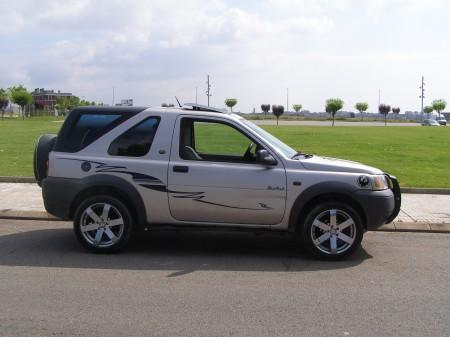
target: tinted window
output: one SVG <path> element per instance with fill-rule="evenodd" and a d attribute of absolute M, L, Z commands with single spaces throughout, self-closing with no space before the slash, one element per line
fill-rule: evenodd
<path fill-rule="evenodd" d="M 108 152 L 110 155 L 119 156 L 140 157 L 146 155 L 149 151 L 157 129 L 160 119 L 159 117 L 151 117 L 139 123 L 115 139 L 110 145 Z"/>
<path fill-rule="evenodd" d="M 81 114 L 78 119 L 78 120 L 71 129 L 67 137 L 67 151 L 72 152 L 76 152 L 87 146 L 110 130 L 120 118 L 122 114 Z"/>

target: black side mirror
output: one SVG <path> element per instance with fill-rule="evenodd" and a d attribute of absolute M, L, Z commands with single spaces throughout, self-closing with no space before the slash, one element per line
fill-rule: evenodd
<path fill-rule="evenodd" d="M 260 163 L 264 165 L 267 165 L 272 166 L 277 164 L 277 160 L 266 150 L 265 149 L 261 149 L 257 151 L 257 157 L 258 163 Z"/>

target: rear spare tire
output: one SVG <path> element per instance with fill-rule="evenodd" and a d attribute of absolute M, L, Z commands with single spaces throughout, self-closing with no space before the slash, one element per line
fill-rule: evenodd
<path fill-rule="evenodd" d="M 35 147 L 33 163 L 34 163 L 34 171 L 35 179 L 40 187 L 43 179 L 47 176 L 47 163 L 49 158 L 49 154 L 52 150 L 55 144 L 57 136 L 52 134 L 45 134 L 40 137 L 37 142 Z"/>

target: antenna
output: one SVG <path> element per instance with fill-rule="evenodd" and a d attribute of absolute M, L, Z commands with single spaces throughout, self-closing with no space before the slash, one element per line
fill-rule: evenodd
<path fill-rule="evenodd" d="M 175 98 L 180 108 L 183 106 L 181 104 L 177 97 L 176 95 Z"/>

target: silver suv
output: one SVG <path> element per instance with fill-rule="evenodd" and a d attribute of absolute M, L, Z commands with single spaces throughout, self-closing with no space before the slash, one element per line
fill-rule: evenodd
<path fill-rule="evenodd" d="M 195 228 L 290 232 L 298 236 L 307 249 L 316 255 L 333 259 L 345 256 L 359 247 L 365 230 L 373 229 L 393 220 L 399 212 L 401 200 L 399 185 L 395 178 L 375 168 L 353 162 L 316 156 L 298 152 L 256 125 L 237 115 L 218 109 L 192 104 L 177 108 L 121 108 L 87 107 L 74 109 L 66 119 L 58 135 L 43 135 L 37 143 L 34 161 L 36 179 L 42 187 L 44 203 L 48 212 L 63 219 L 73 219 L 76 236 L 85 247 L 94 252 L 114 252 L 123 248 L 135 232 L 164 226 L 168 228 Z"/>

